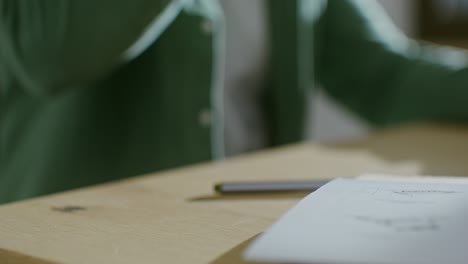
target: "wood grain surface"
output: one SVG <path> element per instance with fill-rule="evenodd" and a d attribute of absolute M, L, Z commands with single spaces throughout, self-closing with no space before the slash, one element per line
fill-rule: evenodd
<path fill-rule="evenodd" d="M 213 184 L 220 181 L 332 179 L 338 177 L 351 177 L 371 172 L 411 175 L 421 174 L 468 175 L 468 165 L 466 153 L 468 146 L 468 127 L 434 125 L 421 125 L 397 128 L 376 133 L 368 138 L 335 145 L 318 145 L 307 143 L 260 152 L 227 160 L 198 165 L 165 172 L 137 177 L 118 182 L 96 186 L 0 206 L 0 263 L 18 264 L 87 263 L 93 264 L 112 263 L 243 263 L 242 253 L 249 242 L 264 231 L 280 216 L 306 194 L 301 193 L 295 194 L 237 195 L 219 196 L 212 191 Z"/>

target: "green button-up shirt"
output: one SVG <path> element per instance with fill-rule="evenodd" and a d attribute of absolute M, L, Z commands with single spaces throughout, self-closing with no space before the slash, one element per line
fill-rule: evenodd
<path fill-rule="evenodd" d="M 0 203 L 223 157 L 222 98 L 223 15 L 216 0 L 79 0 L 0 0 Z M 317 83 L 347 107 L 376 125 L 386 125 L 420 119 L 458 119 L 467 117 L 468 75 L 464 52 L 421 47 L 408 40 L 390 25 L 373 1 L 333 0 L 269 0 L 268 5 L 272 53 L 262 106 L 267 116 L 270 146 L 302 140 L 306 96 Z M 142 34 L 152 25 L 152 34 Z"/>

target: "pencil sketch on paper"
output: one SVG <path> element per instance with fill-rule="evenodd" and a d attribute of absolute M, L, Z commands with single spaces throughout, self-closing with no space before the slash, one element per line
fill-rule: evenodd
<path fill-rule="evenodd" d="M 345 179 L 339 179 L 331 182 L 305 198 L 277 222 L 252 245 L 246 254 L 250 260 L 260 260 L 270 262 L 275 259 L 280 263 L 333 263 L 418 264 L 437 264 L 441 263 L 466 264 L 468 257 L 466 246 L 468 242 L 468 230 L 466 226 L 468 215 L 468 185 L 372 181 Z"/>

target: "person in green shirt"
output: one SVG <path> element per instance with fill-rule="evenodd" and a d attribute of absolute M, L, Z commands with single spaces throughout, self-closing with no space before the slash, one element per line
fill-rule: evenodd
<path fill-rule="evenodd" d="M 225 147 L 223 92 L 225 84 L 225 55 L 226 39 L 225 24 L 227 20 L 218 0 L 79 0 L 0 0 L 0 203 L 6 202 L 224 157 L 226 152 Z M 257 147 L 270 147 L 302 140 L 307 96 L 318 83 L 331 95 L 352 111 L 379 127 L 417 120 L 460 120 L 468 117 L 468 70 L 465 53 L 458 50 L 417 44 L 400 34 L 387 20 L 371 0 L 267 0 L 264 7 L 267 32 L 267 59 L 263 58 L 263 78 L 254 100 L 262 114 L 261 143 Z"/>

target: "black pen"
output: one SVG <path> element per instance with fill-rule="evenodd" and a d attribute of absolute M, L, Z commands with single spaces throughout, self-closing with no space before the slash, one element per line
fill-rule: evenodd
<path fill-rule="evenodd" d="M 311 192 L 316 190 L 328 182 L 329 181 L 260 181 L 256 182 L 227 182 L 215 184 L 214 189 L 217 192 L 222 194 L 247 193 L 256 193 L 279 192 L 297 192 L 301 191 L 306 192 Z"/>

